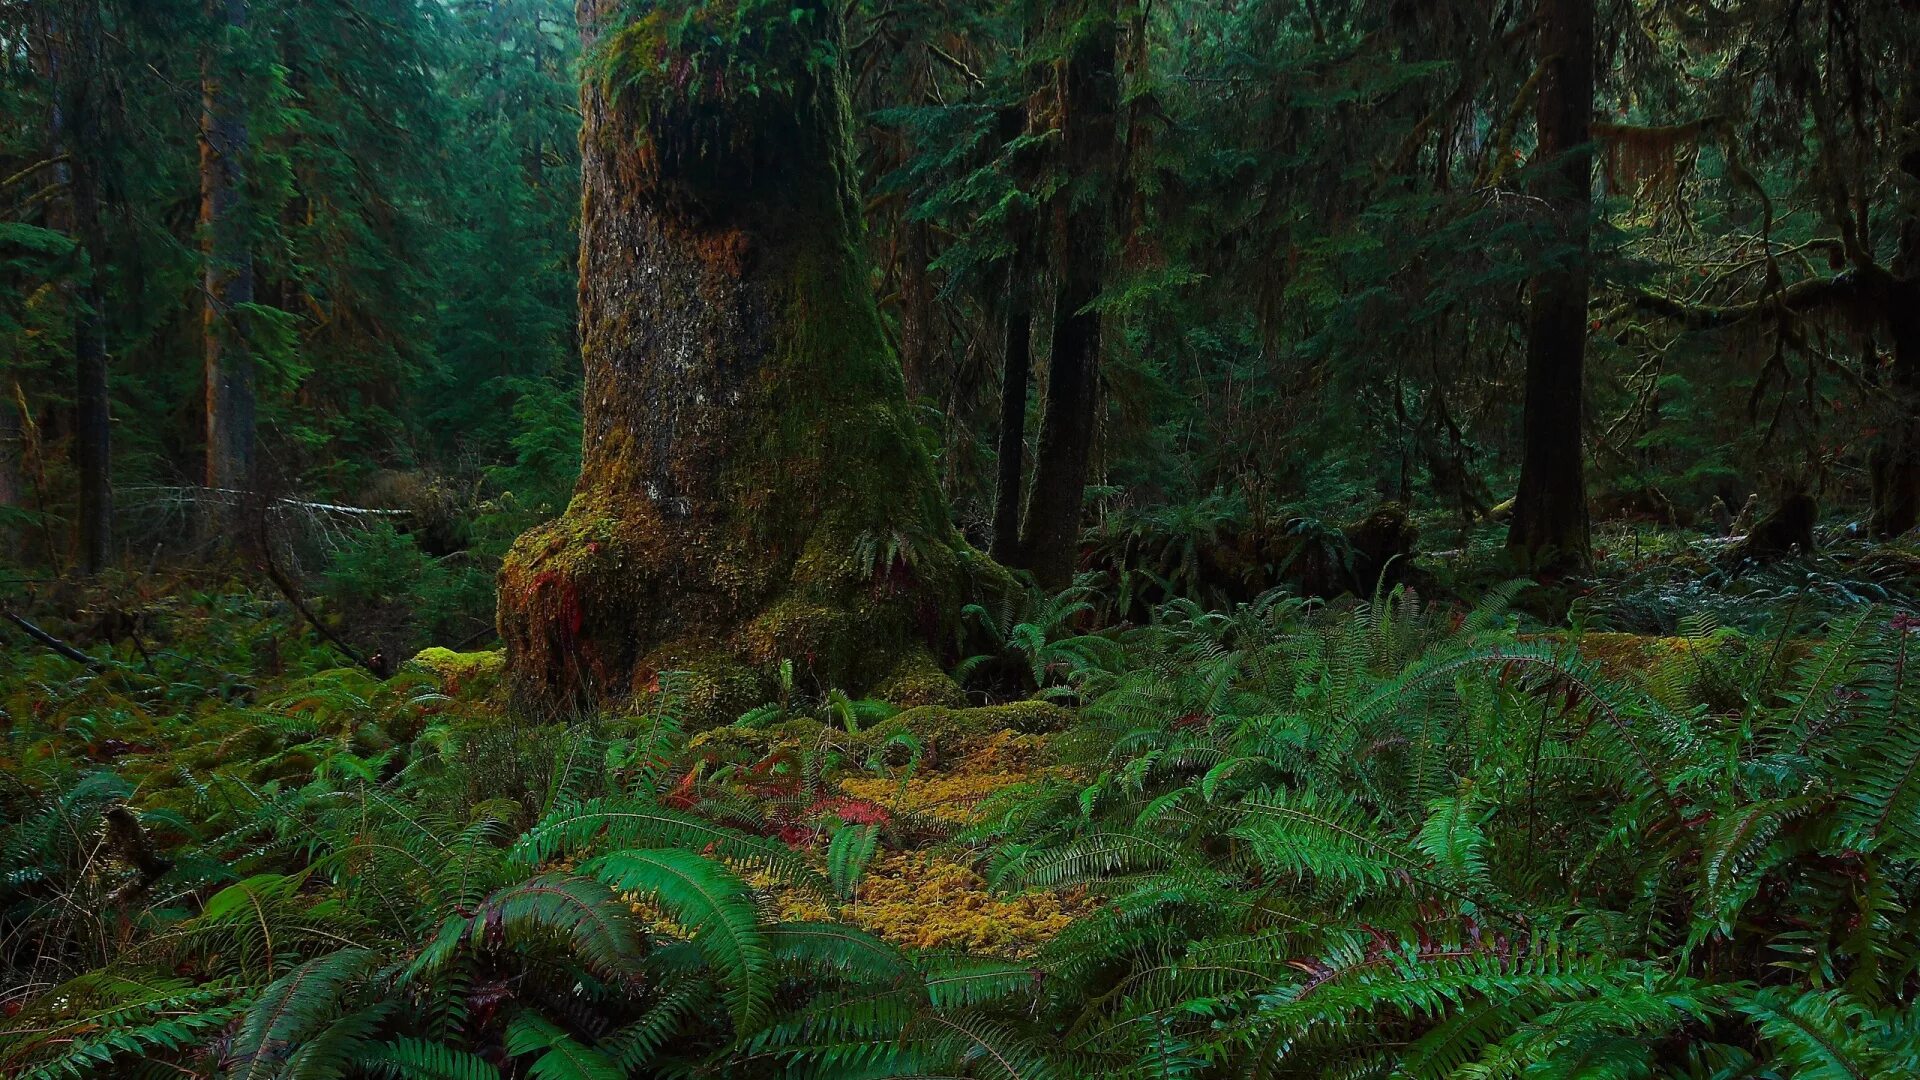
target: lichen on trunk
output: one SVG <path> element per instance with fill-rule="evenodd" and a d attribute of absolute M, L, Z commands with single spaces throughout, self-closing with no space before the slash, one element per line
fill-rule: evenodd
<path fill-rule="evenodd" d="M 619 0 L 583 0 L 578 14 L 590 64 L 584 81 L 580 310 L 585 380 L 583 470 L 567 512 L 521 537 L 502 566 L 498 622 L 516 695 L 534 707 L 577 708 L 654 692 L 668 672 L 684 671 L 694 707 L 715 715 L 756 701 L 769 668 L 785 658 L 816 682 L 861 692 L 941 646 L 969 575 L 997 572 L 967 548 L 951 524 L 929 457 L 908 417 L 900 366 L 883 333 L 861 249 L 833 7 L 809 4 L 804 18 L 769 21 L 759 6 L 657 7 L 634 19 Z"/>

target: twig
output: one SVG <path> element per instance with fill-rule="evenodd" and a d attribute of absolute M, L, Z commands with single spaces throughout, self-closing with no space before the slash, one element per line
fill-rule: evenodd
<path fill-rule="evenodd" d="M 354 663 L 380 678 L 385 678 L 386 674 L 379 665 L 364 657 L 343 638 L 323 623 L 304 601 L 296 587 L 278 567 L 272 555 L 270 538 L 262 526 L 258 545 L 261 565 L 276 588 L 304 619 L 322 638 Z"/>

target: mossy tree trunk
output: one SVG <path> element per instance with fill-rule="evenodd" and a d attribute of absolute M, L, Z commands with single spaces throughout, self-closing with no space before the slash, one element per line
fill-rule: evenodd
<path fill-rule="evenodd" d="M 585 372 L 583 470 L 565 515 L 520 537 L 500 572 L 498 622 L 516 695 L 533 707 L 576 708 L 649 693 L 683 671 L 695 705 L 718 713 L 759 702 L 770 665 L 792 659 L 801 678 L 862 693 L 907 669 L 925 672 L 927 649 L 941 645 L 970 568 L 993 572 L 960 541 L 907 411 L 900 365 L 883 332 L 860 239 L 845 99 L 837 66 L 837 7 L 806 2 L 800 18 L 744 28 L 736 12 L 662 4 L 635 18 L 622 0 L 582 0 L 577 11 L 589 65 L 582 91 L 581 333 Z"/>
<path fill-rule="evenodd" d="M 1593 92 L 1594 0 L 1543 0 L 1539 10 L 1538 47 L 1545 69 L 1536 101 L 1539 158 L 1543 161 L 1538 188 L 1552 226 L 1553 262 L 1535 278 L 1529 316 L 1521 473 L 1507 541 L 1508 552 L 1526 569 L 1547 572 L 1578 571 L 1590 565 L 1590 538 L 1584 474 L 1583 384 L 1588 302 L 1591 193 L 1591 156 L 1588 148 Z"/>

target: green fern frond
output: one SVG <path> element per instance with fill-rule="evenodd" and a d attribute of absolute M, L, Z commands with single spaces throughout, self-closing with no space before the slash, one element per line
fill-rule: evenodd
<path fill-rule="evenodd" d="M 368 977 L 380 961 L 376 953 L 366 948 L 348 948 L 308 961 L 268 985 L 245 1013 L 228 1054 L 237 1080 L 259 1080 L 276 1075 L 282 1063 L 322 1026 L 334 1018 L 343 996 L 352 985 Z"/>
<path fill-rule="evenodd" d="M 640 940 L 631 911 L 604 884 L 587 877 L 552 873 L 506 887 L 490 895 L 473 914 L 451 916 L 414 958 L 403 977 L 413 980 L 439 972 L 464 948 L 482 950 L 497 944 L 519 946 L 545 940 L 562 943 L 592 970 L 607 975 L 631 970 L 640 952 Z"/>
<path fill-rule="evenodd" d="M 711 967 L 723 977 L 723 987 L 738 1031 L 752 1031 L 766 1021 L 771 999 L 771 946 L 759 924 L 757 912 L 748 889 L 720 864 L 694 853 L 676 849 L 634 849 L 598 857 L 582 866 L 582 872 L 599 878 L 621 892 L 641 894 L 659 904 L 678 923 L 688 929 L 691 939 Z"/>
<path fill-rule="evenodd" d="M 835 896 L 843 901 L 852 900 L 860 878 L 877 850 L 878 826 L 870 824 L 862 826 L 844 826 L 836 830 L 829 840 L 827 854 L 828 876 Z"/>
<path fill-rule="evenodd" d="M 786 845 L 713 824 L 688 814 L 633 799 L 610 798 L 556 808 L 518 840 L 508 856 L 517 866 L 539 866 L 565 853 L 616 850 L 647 846 L 705 851 L 731 862 L 759 870 L 824 898 L 835 895 L 832 885 Z"/>
<path fill-rule="evenodd" d="M 357 1063 L 369 1072 L 399 1080 L 499 1080 L 499 1070 L 478 1055 L 452 1048 L 442 1043 L 404 1036 L 389 1042 L 370 1045 L 360 1052 Z"/>
<path fill-rule="evenodd" d="M 506 1034 L 506 1051 L 517 1057 L 536 1055 L 528 1067 L 530 1076 L 538 1080 L 625 1080 L 626 1072 L 612 1057 L 577 1040 L 549 1021 L 530 1011 L 520 1011 L 508 1024 Z"/>

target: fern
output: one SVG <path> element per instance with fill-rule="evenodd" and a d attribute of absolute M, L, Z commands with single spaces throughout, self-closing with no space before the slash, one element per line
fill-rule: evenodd
<path fill-rule="evenodd" d="M 534 1056 L 528 1074 L 540 1080 L 624 1080 L 626 1072 L 612 1057 L 578 1041 L 550 1022 L 532 1012 L 523 1011 L 515 1015 L 506 1028 L 506 1052 L 515 1056 Z"/>
<path fill-rule="evenodd" d="M 751 1031 L 766 1020 L 771 1000 L 771 947 L 758 922 L 757 912 L 745 886 L 725 868 L 701 855 L 678 849 L 628 850 L 595 858 L 582 866 L 582 872 L 602 879 L 618 891 L 643 896 L 657 903 L 686 930 L 706 961 L 723 978 L 723 990 L 738 1031 Z"/>

